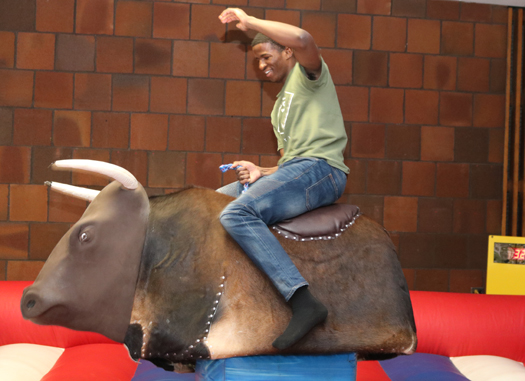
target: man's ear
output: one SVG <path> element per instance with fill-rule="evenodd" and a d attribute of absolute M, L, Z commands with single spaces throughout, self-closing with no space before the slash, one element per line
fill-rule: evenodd
<path fill-rule="evenodd" d="M 294 54 L 292 49 L 288 47 L 286 47 L 283 52 L 285 59 L 287 59 L 287 60 L 293 57 L 293 53 Z"/>

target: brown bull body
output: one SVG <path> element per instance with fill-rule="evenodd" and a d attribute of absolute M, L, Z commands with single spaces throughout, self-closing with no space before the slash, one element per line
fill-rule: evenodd
<path fill-rule="evenodd" d="M 34 285 L 26 289 L 20 306 L 25 317 L 42 324 L 56 324 L 75 329 L 99 332 L 113 339 L 126 343 L 133 358 L 146 358 L 162 364 L 192 362 L 200 358 L 214 358 L 279 353 L 271 344 L 284 330 L 290 318 L 289 308 L 269 281 L 251 262 L 222 228 L 218 216 L 232 198 L 207 189 L 192 188 L 168 195 L 134 202 L 132 209 L 127 201 L 115 208 L 114 201 L 127 192 L 114 181 L 98 195 L 77 224 L 65 235 L 54 250 Z M 329 314 L 325 323 L 317 327 L 299 342 L 282 353 L 301 354 L 355 352 L 362 354 L 396 354 L 414 352 L 417 340 L 411 304 L 406 283 L 391 240 L 383 228 L 365 216 L 360 216 L 355 223 L 334 240 L 299 242 L 278 236 L 281 243 L 310 285 L 311 292 L 328 307 Z M 110 220 L 124 207 L 124 220 L 111 222 L 122 227 L 114 231 L 111 224 L 97 227 L 98 220 Z M 140 186 L 136 197 L 143 199 L 146 195 Z M 133 221 L 133 208 L 141 215 L 135 219 L 145 222 Z M 86 236 L 91 247 L 84 249 Z M 107 240 L 114 241 L 107 250 Z"/>

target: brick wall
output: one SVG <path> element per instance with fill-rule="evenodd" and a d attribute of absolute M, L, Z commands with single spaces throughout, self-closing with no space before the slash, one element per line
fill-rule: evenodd
<path fill-rule="evenodd" d="M 351 172 L 343 202 L 353 203 L 390 230 L 411 289 L 468 292 L 471 287 L 484 285 L 488 234 L 500 233 L 506 38 L 506 11 L 505 7 L 429 0 L 215 0 L 165 1 L 76 0 L 1 0 L 0 13 L 0 279 L 34 279 L 53 246 L 85 209 L 86 203 L 49 192 L 42 182 L 49 180 L 101 188 L 107 181 L 95 176 L 49 171 L 48 164 L 59 158 L 85 158 L 109 161 L 131 170 L 151 195 L 166 192 L 192 184 L 215 188 L 234 180 L 233 173 L 220 174 L 218 166 L 242 157 L 268 167 L 278 161 L 269 115 L 280 85 L 262 81 L 247 44 L 253 35 L 219 23 L 217 16 L 226 5 L 242 6 L 250 14 L 301 26 L 313 33 L 335 80 L 350 140 L 345 156 Z"/>

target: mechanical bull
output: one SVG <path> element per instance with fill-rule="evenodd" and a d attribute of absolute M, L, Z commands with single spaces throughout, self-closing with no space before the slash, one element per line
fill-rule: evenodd
<path fill-rule="evenodd" d="M 148 198 L 144 189 L 130 173 L 111 164 L 81 160 L 65 160 L 54 163 L 55 167 L 97 172 L 115 179 L 100 192 L 56 183 L 50 184 L 53 189 L 92 201 L 81 218 L 59 241 L 33 285 L 25 289 L 21 304 L 23 316 L 38 324 L 54 324 L 77 330 L 97 332 L 126 345 L 133 359 L 146 358 L 167 369 L 173 364 L 190 364 L 200 358 L 219 358 L 277 353 L 271 342 L 284 331 L 291 315 L 289 308 L 270 282 L 251 262 L 223 229 L 217 217 L 232 198 L 207 189 L 191 188 L 167 195 Z M 311 280 L 310 290 L 329 310 L 328 318 L 294 346 L 280 353 L 304 354 L 354 352 L 363 355 L 379 355 L 410 354 L 415 350 L 417 339 L 409 293 L 393 244 L 384 229 L 364 215 L 352 218 L 332 239 L 288 239 L 274 230 L 282 245 L 306 279 Z"/>

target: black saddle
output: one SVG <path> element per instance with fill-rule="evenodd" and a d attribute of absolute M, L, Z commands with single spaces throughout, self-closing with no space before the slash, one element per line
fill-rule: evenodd
<path fill-rule="evenodd" d="M 275 231 L 286 238 L 301 241 L 324 240 L 334 239 L 340 236 L 342 232 L 352 225 L 359 216 L 360 212 L 358 207 L 354 205 L 342 204 L 332 204 L 303 214 L 294 218 L 285 220 L 271 226 Z"/>

